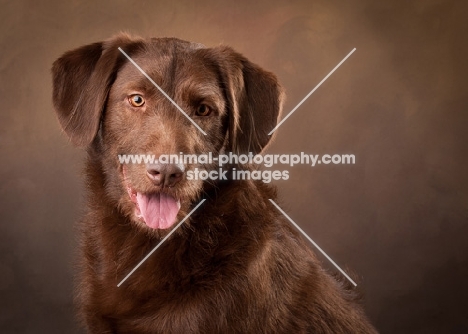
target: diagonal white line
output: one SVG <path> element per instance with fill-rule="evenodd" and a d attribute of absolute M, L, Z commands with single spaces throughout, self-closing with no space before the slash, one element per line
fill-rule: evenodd
<path fill-rule="evenodd" d="M 148 253 L 128 275 L 116 286 L 119 287 L 137 270 L 154 252 L 172 235 L 185 221 L 187 219 L 201 206 L 206 199 L 203 199 L 196 207 L 192 209 L 190 213 L 183 218 L 174 229 L 172 229 L 168 235 L 162 240 L 158 243 L 156 247 Z"/>
<path fill-rule="evenodd" d="M 337 268 L 354 286 L 358 286 L 357 285 L 344 270 L 343 270 L 325 253 L 308 235 L 290 218 L 275 202 L 271 199 L 269 199 L 272 204 L 293 224 L 316 248 Z"/>
<path fill-rule="evenodd" d="M 197 125 L 189 115 L 169 96 L 164 91 L 160 86 L 156 84 L 154 80 L 146 74 L 136 62 L 132 59 L 119 47 L 119 51 L 141 72 L 162 94 L 184 115 L 195 127 L 205 135 L 207 134 L 200 128 L 198 124 Z"/>
<path fill-rule="evenodd" d="M 357 49 L 355 48 L 337 65 L 336 65 L 334 69 L 310 92 L 308 93 L 306 97 L 303 98 L 299 104 L 290 111 L 289 114 L 284 117 L 268 135 L 272 135 L 282 124 L 284 122 L 290 117 L 293 113 L 297 109 L 315 92 L 322 84 L 324 82 L 334 73 L 336 69 L 344 63 L 351 55 Z"/>

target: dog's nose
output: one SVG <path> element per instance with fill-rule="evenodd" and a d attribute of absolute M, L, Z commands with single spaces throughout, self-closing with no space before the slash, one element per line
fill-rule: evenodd
<path fill-rule="evenodd" d="M 147 164 L 146 169 L 148 178 L 156 185 L 161 186 L 173 187 L 176 184 L 182 179 L 184 172 L 184 167 L 177 164 L 167 164 L 155 163 L 153 164 Z"/>

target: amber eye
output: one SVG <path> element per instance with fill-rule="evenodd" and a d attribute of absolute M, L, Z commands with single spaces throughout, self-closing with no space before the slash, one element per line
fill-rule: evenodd
<path fill-rule="evenodd" d="M 145 100 L 144 99 L 141 95 L 137 94 L 135 94 L 130 96 L 129 96 L 128 100 L 130 104 L 134 107 L 141 107 L 145 104 Z"/>
<path fill-rule="evenodd" d="M 211 114 L 211 108 L 205 104 L 200 104 L 197 109 L 196 114 L 198 116 L 207 116 Z"/>

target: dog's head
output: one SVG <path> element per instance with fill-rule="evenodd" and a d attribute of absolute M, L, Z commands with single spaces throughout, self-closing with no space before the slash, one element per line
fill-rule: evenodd
<path fill-rule="evenodd" d="M 53 64 L 53 102 L 62 128 L 74 144 L 89 148 L 95 163 L 99 164 L 105 178 L 106 194 L 117 203 L 123 213 L 142 226 L 165 230 L 174 223 L 180 207 L 184 213 L 199 197 L 207 182 L 187 179 L 186 174 L 190 169 L 211 170 L 217 167 L 216 163 L 209 164 L 179 161 L 175 163 L 160 163 L 158 158 L 165 155 L 213 154 L 214 158 L 221 152 L 232 152 L 236 154 L 260 153 L 270 141 L 269 133 L 276 125 L 282 106 L 282 90 L 275 76 L 265 71 L 228 47 L 207 48 L 202 45 L 171 38 L 147 39 L 133 38 L 122 34 L 103 42 L 91 44 L 66 53 Z M 122 163 L 122 155 L 148 155 L 139 163 Z"/>

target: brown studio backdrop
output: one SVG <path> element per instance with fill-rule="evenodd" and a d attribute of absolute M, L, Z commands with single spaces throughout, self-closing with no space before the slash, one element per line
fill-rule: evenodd
<path fill-rule="evenodd" d="M 294 220 L 339 264 L 359 275 L 368 314 L 381 333 L 456 333 L 468 330 L 466 317 L 468 290 L 466 286 L 468 247 L 466 240 L 468 203 L 467 181 L 467 63 L 468 5 L 463 2 L 440 0 L 383 2 L 349 1 L 170 2 L 164 1 L 37 2 L 29 1 L 2 2 L 0 16 L 0 93 L 3 110 L 0 114 L 0 146 L 2 157 L 0 168 L 0 301 L 0 332 L 5 333 L 80 333 L 73 322 L 72 295 L 73 255 L 76 243 L 73 227 L 82 210 L 83 183 L 80 175 L 84 152 L 72 148 L 61 133 L 52 111 L 50 65 L 64 51 L 102 39 L 123 30 L 144 36 L 174 36 L 208 45 L 229 44 L 252 60 L 278 75 L 287 92 L 286 114 L 355 46 L 358 50 L 281 126 L 268 153 L 351 153 L 356 155 L 356 165 L 350 166 L 293 167 L 288 181 L 278 181 L 283 206 Z"/>

